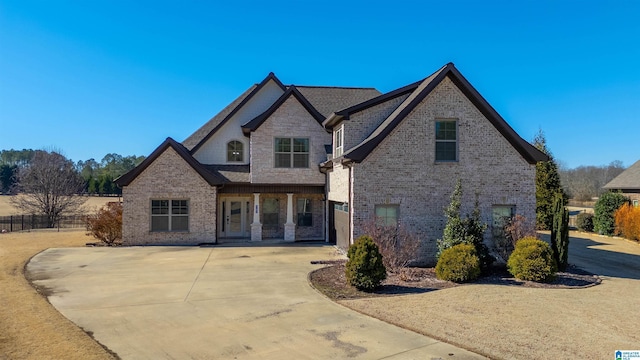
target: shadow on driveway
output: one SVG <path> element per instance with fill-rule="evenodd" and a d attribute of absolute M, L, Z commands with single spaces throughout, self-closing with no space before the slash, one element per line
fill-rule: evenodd
<path fill-rule="evenodd" d="M 634 244 L 624 239 L 601 236 L 575 232 L 571 232 L 569 248 L 569 263 L 577 266 L 585 270 L 598 275 L 603 276 L 640 280 L 640 245 Z M 540 234 L 545 241 L 550 241 L 550 234 Z"/>

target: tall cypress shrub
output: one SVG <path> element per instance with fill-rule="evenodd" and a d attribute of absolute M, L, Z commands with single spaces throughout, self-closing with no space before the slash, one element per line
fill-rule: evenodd
<path fill-rule="evenodd" d="M 554 197 L 553 206 L 553 215 L 551 233 L 551 246 L 553 253 L 554 260 L 555 260 L 559 270 L 564 271 L 568 264 L 569 229 L 568 223 L 569 221 L 569 215 L 568 211 L 565 207 L 565 200 L 563 194 L 557 192 Z"/>

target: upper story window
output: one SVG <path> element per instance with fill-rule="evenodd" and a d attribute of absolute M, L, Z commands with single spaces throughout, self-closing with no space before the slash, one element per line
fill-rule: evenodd
<path fill-rule="evenodd" d="M 275 154 L 275 168 L 309 168 L 309 138 L 275 138 L 275 144 L 274 148 Z"/>
<path fill-rule="evenodd" d="M 334 152 L 334 156 L 335 158 L 340 157 L 343 153 L 343 136 L 344 126 L 345 125 L 341 126 L 335 131 L 334 136 L 334 146 L 335 144 Z"/>
<path fill-rule="evenodd" d="M 244 160 L 243 157 L 243 143 L 239 141 L 235 140 L 233 140 L 227 143 L 227 162 L 241 162 Z"/>
<path fill-rule="evenodd" d="M 151 231 L 189 231 L 189 204 L 188 200 L 172 200 L 165 199 L 161 200 L 151 200 Z"/>
<path fill-rule="evenodd" d="M 445 121 L 436 121 L 435 142 L 436 147 L 435 150 L 435 160 L 441 162 L 453 162 L 458 160 L 458 156 L 457 151 L 458 147 L 457 140 L 457 121 L 453 120 L 449 120 Z"/>

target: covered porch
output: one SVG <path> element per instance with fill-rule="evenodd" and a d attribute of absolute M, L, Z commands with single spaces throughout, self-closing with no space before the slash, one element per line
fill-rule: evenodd
<path fill-rule="evenodd" d="M 271 241 L 325 241 L 326 214 L 324 190 L 324 185 L 265 185 L 243 184 L 228 184 L 219 189 L 217 196 L 217 215 L 218 243 L 225 243 Z"/>

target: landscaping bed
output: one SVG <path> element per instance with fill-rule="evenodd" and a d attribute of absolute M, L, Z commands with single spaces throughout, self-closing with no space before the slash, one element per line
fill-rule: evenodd
<path fill-rule="evenodd" d="M 407 268 L 399 274 L 389 274 L 378 290 L 371 292 L 359 291 L 354 287 L 347 284 L 345 273 L 345 266 L 346 260 L 329 262 L 327 266 L 313 271 L 309 276 L 312 285 L 318 290 L 333 300 L 341 300 L 423 293 L 465 285 L 437 279 L 434 268 Z M 553 281 L 546 283 L 519 280 L 515 278 L 503 267 L 496 266 L 492 269 L 491 273 L 470 284 L 498 285 L 533 288 L 570 289 L 576 289 L 590 287 L 601 283 L 601 279 L 597 276 L 582 270 L 574 266 L 569 266 L 566 271 L 557 273 Z"/>

